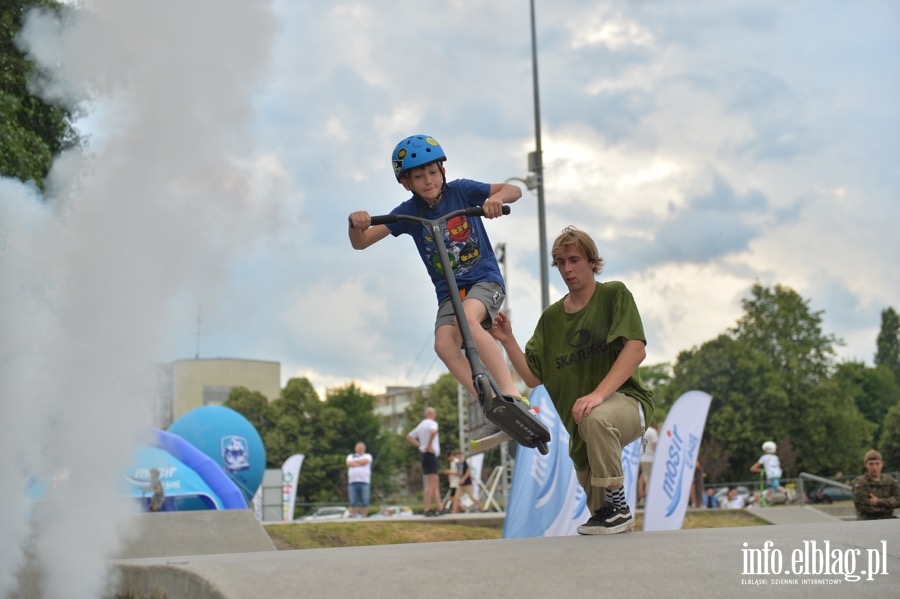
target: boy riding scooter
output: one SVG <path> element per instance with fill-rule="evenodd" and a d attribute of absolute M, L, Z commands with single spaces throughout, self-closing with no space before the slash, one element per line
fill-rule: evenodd
<path fill-rule="evenodd" d="M 504 205 L 512 203 L 522 197 L 519 187 L 504 183 L 491 184 L 462 179 L 447 182 L 443 164 L 447 157 L 441 146 L 431 136 L 415 135 L 400 141 L 391 155 L 396 180 L 413 196 L 391 211 L 390 217 L 381 219 L 384 224 L 375 224 L 367 211 L 352 212 L 349 217 L 351 246 L 363 250 L 390 235 L 408 234 L 412 237 L 434 286 L 439 305 L 435 325 L 435 351 L 457 380 L 485 406 L 485 389 L 476 389 L 471 358 L 459 349 L 465 346 L 467 327 L 475 351 L 496 383 L 494 396 L 527 403 L 516 388 L 501 349 L 488 332 L 505 299 L 504 281 L 482 219 L 469 213 L 461 213 L 443 221 L 448 214 L 479 207 L 486 218 L 495 218 L 503 214 Z M 488 420 L 473 436 L 471 446 L 474 451 L 483 451 L 511 439 L 488 414 Z M 444 258 L 448 259 L 452 273 L 445 273 Z M 464 324 L 457 320 L 457 314 L 463 315 Z M 441 225 L 428 229 L 426 223 Z"/>

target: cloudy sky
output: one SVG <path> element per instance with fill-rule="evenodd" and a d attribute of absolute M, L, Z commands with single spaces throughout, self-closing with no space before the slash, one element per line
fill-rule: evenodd
<path fill-rule="evenodd" d="M 900 124 L 900 7 L 892 2 L 581 2 L 537 2 L 536 14 L 548 243 L 569 223 L 594 234 L 607 263 L 604 278 L 624 280 L 637 297 L 649 336 L 648 363 L 672 361 L 678 352 L 706 341 L 733 325 L 752 283 L 789 285 L 824 313 L 825 331 L 846 340 L 840 357 L 871 362 L 882 309 L 900 304 L 900 244 L 896 243 L 900 181 L 896 150 Z M 406 197 L 391 175 L 388 158 L 395 143 L 410 133 L 435 135 L 448 153 L 448 176 L 495 182 L 527 175 L 527 154 L 535 148 L 528 1 L 395 2 L 275 3 L 278 30 L 256 104 L 254 137 L 258 174 L 270 186 L 262 201 L 278 206 L 280 230 L 236 262 L 233 293 L 202 300 L 201 355 L 256 357 L 282 361 L 284 376 L 308 375 L 319 388 L 353 379 L 371 387 L 428 382 L 444 370 L 431 350 L 432 291 L 409 238 L 389 238 L 361 253 L 351 250 L 344 231 L 346 214 L 357 208 L 383 214 Z M 493 242 L 507 244 L 510 307 L 520 341 L 527 339 L 541 309 L 536 196 L 527 190 L 509 217 L 488 223 Z M 551 302 L 565 292 L 556 272 L 549 273 Z M 177 356 L 191 355 L 190 320 Z"/>
<path fill-rule="evenodd" d="M 70 234 L 113 254 L 120 281 L 152 296 L 152 309 L 133 310 L 136 297 L 112 298 L 111 312 L 146 321 L 134 334 L 152 336 L 153 360 L 232 357 L 280 361 L 283 377 L 308 376 L 319 390 L 354 381 L 377 393 L 387 385 L 428 383 L 444 372 L 431 347 L 435 306 L 431 286 L 409 238 L 389 238 L 361 253 L 350 249 L 345 216 L 355 209 L 384 214 L 407 197 L 393 177 L 388 159 L 397 140 L 422 132 L 438 138 L 448 155 L 447 176 L 494 182 L 527 176 L 527 155 L 535 146 L 529 3 L 523 0 L 312 2 L 195 2 L 171 11 L 137 2 L 86 1 L 95 18 L 31 32 L 32 47 L 83 99 L 92 155 L 59 169 L 57 188 Z M 548 244 L 565 225 L 573 224 L 593 234 L 608 265 L 602 278 L 622 280 L 633 290 L 646 323 L 649 363 L 664 362 L 734 325 L 752 283 L 789 285 L 824 313 L 824 330 L 845 340 L 840 357 L 871 362 L 882 308 L 900 305 L 896 139 L 900 133 L 900 6 L 890 1 L 579 2 L 537 1 L 536 15 Z M 507 246 L 509 303 L 519 339 L 525 342 L 541 310 L 536 195 L 526 190 L 510 215 L 487 224 L 493 243 Z M 549 272 L 551 302 L 565 292 L 557 273 Z M 106 218 L 116 238 L 95 239 Z M 81 192 L 70 191 L 77 172 Z"/>

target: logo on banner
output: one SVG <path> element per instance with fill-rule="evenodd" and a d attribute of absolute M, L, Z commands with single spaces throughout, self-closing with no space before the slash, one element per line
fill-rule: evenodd
<path fill-rule="evenodd" d="M 706 420 L 712 398 L 708 393 L 694 390 L 685 393 L 676 400 L 665 419 L 654 456 L 644 515 L 644 531 L 676 530 L 682 527 Z"/>
<path fill-rule="evenodd" d="M 683 480 L 686 475 L 692 477 L 694 472 L 698 448 L 700 444 L 700 438 L 691 433 L 686 440 L 682 439 L 677 424 L 665 432 L 671 439 L 665 464 L 663 490 L 669 500 L 665 513 L 668 518 L 678 509 L 682 494 L 685 487 Z"/>
<path fill-rule="evenodd" d="M 576 479 L 574 467 L 568 453 L 569 436 L 558 415 L 544 386 L 537 386 L 529 398 L 532 406 L 539 408 L 540 418 L 550 431 L 552 438 L 548 454 L 542 455 L 536 451 L 520 451 L 517 456 L 510 495 L 506 508 L 503 538 L 519 538 L 560 536 L 577 534 L 577 527 L 591 516 L 586 504 L 586 496 Z"/>
<path fill-rule="evenodd" d="M 234 435 L 230 435 L 221 438 L 221 452 L 222 458 L 226 471 L 230 473 L 250 469 L 249 453 L 247 447 L 247 440 L 242 437 Z"/>
<path fill-rule="evenodd" d="M 640 474 L 639 469 L 643 437 L 639 437 L 624 447 L 622 451 L 621 461 L 624 478 L 624 490 L 627 503 L 633 514 L 636 510 L 637 494 L 637 481 Z"/>

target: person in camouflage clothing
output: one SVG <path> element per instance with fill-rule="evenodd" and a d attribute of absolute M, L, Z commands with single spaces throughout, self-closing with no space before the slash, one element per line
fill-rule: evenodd
<path fill-rule="evenodd" d="M 854 502 L 857 514 L 858 520 L 873 520 L 895 518 L 893 514 L 894 509 L 900 506 L 900 484 L 891 476 L 882 474 L 883 463 L 882 456 L 876 450 L 869 450 L 864 457 L 864 461 L 867 472 L 853 481 Z"/>

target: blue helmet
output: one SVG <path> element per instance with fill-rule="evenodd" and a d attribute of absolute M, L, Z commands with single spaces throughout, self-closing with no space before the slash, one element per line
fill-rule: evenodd
<path fill-rule="evenodd" d="M 434 162 L 447 160 L 447 158 L 439 143 L 432 137 L 425 135 L 413 135 L 399 142 L 392 153 L 392 163 L 394 172 L 398 182 L 407 171 L 416 167 L 423 166 Z"/>

